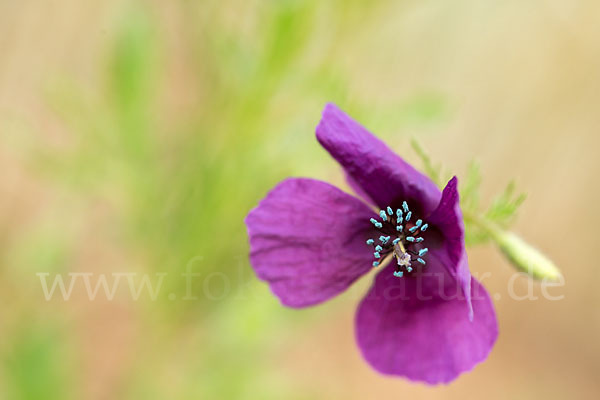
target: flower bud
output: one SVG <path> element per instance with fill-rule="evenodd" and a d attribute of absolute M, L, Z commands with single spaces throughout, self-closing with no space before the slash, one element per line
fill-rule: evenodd
<path fill-rule="evenodd" d="M 527 243 L 517 235 L 513 233 L 496 228 L 492 233 L 492 237 L 500 249 L 516 268 L 524 272 L 537 279 L 543 279 L 555 281 L 563 277 L 557 266 L 548 258 L 538 250 Z"/>

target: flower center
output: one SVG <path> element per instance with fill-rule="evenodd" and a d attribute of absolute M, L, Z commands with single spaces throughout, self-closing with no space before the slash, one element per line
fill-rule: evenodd
<path fill-rule="evenodd" d="M 424 239 L 418 235 L 427 230 L 429 224 L 424 224 L 422 220 L 418 219 L 413 223 L 413 216 L 405 200 L 402 204 L 402 208 L 398 208 L 395 213 L 392 208 L 388 206 L 386 210 L 381 210 L 380 215 L 381 221 L 374 218 L 370 220 L 382 235 L 377 239 L 367 239 L 367 245 L 374 246 L 374 258 L 373 267 L 378 267 L 383 259 L 391 253 L 397 262 L 394 276 L 398 277 L 402 277 L 405 272 L 409 273 L 413 271 L 413 263 L 419 263 L 425 266 L 426 262 L 423 258 L 428 253 L 428 248 L 423 246 Z"/>

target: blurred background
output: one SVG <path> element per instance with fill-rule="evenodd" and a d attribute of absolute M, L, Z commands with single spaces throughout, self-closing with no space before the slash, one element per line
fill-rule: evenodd
<path fill-rule="evenodd" d="M 0 1 L 0 325 L 0 399 L 459 399 L 482 393 L 487 399 L 596 399 L 600 397 L 600 278 L 594 249 L 598 239 L 600 92 L 600 3 L 594 0 L 506 1 L 337 1 L 179 0 L 167 1 L 67 0 Z M 416 137 L 434 160 L 463 179 L 469 161 L 478 159 L 483 177 L 481 200 L 488 203 L 512 178 L 527 195 L 513 229 L 550 256 L 562 269 L 567 284 L 547 291 L 563 300 L 544 300 L 539 284 L 512 278 L 514 271 L 490 244 L 469 249 L 470 265 L 495 297 L 501 335 L 488 360 L 450 385 L 432 388 L 378 375 L 361 359 L 353 337 L 353 310 L 373 277 L 366 277 L 348 292 L 327 304 L 301 311 L 284 308 L 254 276 L 247 260 L 248 244 L 243 218 L 274 184 L 290 175 L 314 177 L 344 186 L 342 172 L 315 141 L 314 130 L 325 102 L 333 101 L 389 143 L 403 158 L 420 165 L 409 144 Z M 111 299 L 101 290 L 92 300 L 82 278 L 88 276 L 93 287 L 102 275 L 110 282 L 119 274 L 127 274 Z M 43 280 L 51 286 L 55 277 L 63 277 L 67 290 L 71 278 L 79 277 L 65 301 L 56 285 L 54 296 L 45 296 Z M 139 297 L 130 293 L 128 276 L 138 287 L 144 275 L 157 290 L 154 296 L 141 287 Z M 517 300 L 508 296 L 510 284 L 516 293 L 537 296 L 538 300 Z M 196 274 L 191 281 L 181 276 L 187 271 Z"/>

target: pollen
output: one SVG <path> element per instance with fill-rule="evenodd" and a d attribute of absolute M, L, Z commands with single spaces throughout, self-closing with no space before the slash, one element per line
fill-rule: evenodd
<path fill-rule="evenodd" d="M 428 248 L 423 245 L 425 240 L 421 235 L 430 226 L 418 217 L 414 223 L 410 221 L 415 219 L 412 212 L 408 204 L 405 200 L 400 207 L 395 210 L 389 206 L 379 212 L 380 220 L 371 217 L 370 221 L 381 235 L 377 239 L 373 238 L 366 241 L 366 244 L 373 247 L 373 255 L 375 259 L 372 264 L 374 268 L 380 266 L 385 258 L 391 255 L 396 261 L 394 276 L 400 278 L 415 271 L 415 265 L 426 265 L 425 258 L 428 252 Z"/>

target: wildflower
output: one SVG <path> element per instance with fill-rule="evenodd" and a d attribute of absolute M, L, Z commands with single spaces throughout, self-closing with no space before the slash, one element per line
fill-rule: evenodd
<path fill-rule="evenodd" d="M 497 324 L 492 302 L 482 285 L 470 275 L 464 243 L 464 230 L 455 176 L 441 193 L 433 182 L 391 151 L 386 145 L 332 104 L 327 104 L 317 130 L 317 140 L 344 167 L 349 184 L 363 200 L 350 195 L 325 182 L 304 178 L 289 178 L 276 185 L 246 218 L 250 243 L 250 261 L 258 277 L 268 283 L 272 291 L 285 306 L 300 308 L 321 303 L 343 292 L 354 282 L 372 269 L 380 269 L 369 292 L 359 304 L 355 320 L 355 332 L 358 345 L 366 361 L 379 372 L 433 384 L 449 382 L 487 357 L 497 337 Z M 379 211 L 375 213 L 366 203 L 376 206 Z"/>

